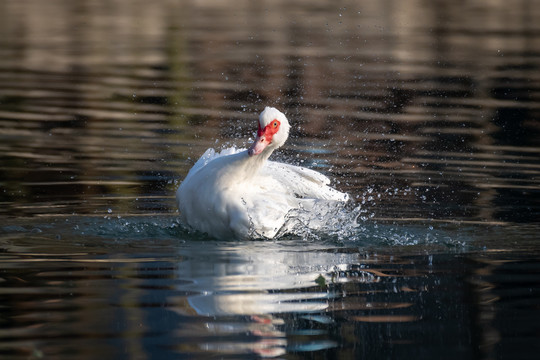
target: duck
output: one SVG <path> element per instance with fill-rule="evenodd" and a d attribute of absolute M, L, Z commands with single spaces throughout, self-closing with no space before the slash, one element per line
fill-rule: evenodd
<path fill-rule="evenodd" d="M 290 219 L 292 214 L 299 211 L 310 212 L 321 202 L 328 204 L 340 204 L 349 201 L 348 194 L 332 188 L 328 177 L 314 170 L 300 166 L 268 160 L 272 153 L 286 142 L 289 136 L 290 125 L 286 116 L 276 108 L 267 106 L 259 115 L 258 128 L 254 142 L 246 149 L 227 148 L 217 153 L 213 148 L 207 149 L 189 171 L 177 190 L 176 197 L 181 222 L 191 228 L 217 239 L 272 239 L 288 232 L 293 223 Z M 312 217 L 319 217 L 318 213 Z"/>

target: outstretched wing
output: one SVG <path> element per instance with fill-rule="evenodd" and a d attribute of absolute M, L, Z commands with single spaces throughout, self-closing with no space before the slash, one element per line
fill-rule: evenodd
<path fill-rule="evenodd" d="M 347 201 L 349 198 L 348 194 L 341 192 L 330 187 L 330 181 L 325 175 L 310 169 L 298 166 L 270 161 L 267 161 L 261 170 L 261 175 L 265 177 L 269 177 L 280 183 L 284 187 L 292 194 L 296 197 L 304 198 L 343 201 Z"/>
<path fill-rule="evenodd" d="M 217 152 L 212 148 L 207 149 L 203 154 L 197 161 L 189 171 L 184 181 L 186 181 L 197 172 L 211 161 L 218 158 L 223 156 L 230 155 L 246 150 L 247 149 L 239 148 L 232 147 L 228 148 L 222 150 L 221 152 Z"/>

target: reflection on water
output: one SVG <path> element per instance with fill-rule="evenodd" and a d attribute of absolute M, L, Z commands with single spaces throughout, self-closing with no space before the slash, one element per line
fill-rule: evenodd
<path fill-rule="evenodd" d="M 193 358 L 255 356 L 301 358 L 314 351 L 324 357 L 348 358 L 375 357 L 437 357 L 444 352 L 450 358 L 526 357 L 533 349 L 519 345 L 535 337 L 538 295 L 538 252 L 499 249 L 462 252 L 425 247 L 371 245 L 358 248 L 355 243 L 312 242 L 284 239 L 280 241 L 222 242 L 192 238 L 183 229 L 167 230 L 160 238 L 116 239 L 106 236 L 81 235 L 81 229 L 88 231 L 86 220 L 72 218 L 69 225 L 78 225 L 78 229 L 70 232 L 63 222 L 31 229 L 26 222 L 19 222 L 14 229 L 3 230 L 0 298 L 3 305 L 0 311 L 4 331 L 0 331 L 0 350 L 3 355 L 19 358 L 53 356 L 57 358 L 123 358 L 187 356 Z M 147 226 L 143 235 L 151 236 L 156 231 L 163 231 L 164 219 L 145 219 Z M 121 231 L 123 224 L 106 219 L 94 219 L 93 226 Z M 468 235 L 480 244 L 488 244 L 492 234 L 473 235 L 486 228 L 477 228 Z M 499 231 L 501 237 L 534 235 L 503 227 Z M 367 239 L 382 231 L 373 227 L 365 230 Z M 68 237 L 59 240 L 57 231 Z"/>
<path fill-rule="evenodd" d="M 380 2 L 274 1 L 229 3 L 215 0 L 146 2 L 125 0 L 84 2 L 30 0 L 0 2 L 0 354 L 9 358 L 192 358 L 225 357 L 434 358 L 526 358 L 538 352 L 538 234 L 540 178 L 540 76 L 540 8 L 529 1 L 388 1 Z M 272 242 L 215 242 L 183 228 L 177 221 L 173 193 L 195 160 L 209 147 L 242 146 L 253 136 L 256 114 L 267 104 L 285 110 L 293 126 L 289 142 L 276 156 L 278 160 L 310 167 L 331 176 L 337 188 L 349 192 L 355 200 L 346 211 L 334 215 L 323 233 L 303 232 Z"/>

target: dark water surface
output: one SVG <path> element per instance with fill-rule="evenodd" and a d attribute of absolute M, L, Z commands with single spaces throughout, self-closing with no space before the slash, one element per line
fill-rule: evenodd
<path fill-rule="evenodd" d="M 135 359 L 250 358 L 259 357 L 335 359 L 383 358 L 535 359 L 540 349 L 540 19 L 540 7 L 533 1 L 236 1 L 82 1 L 0 1 L 0 357 L 8 359 Z M 348 208 L 330 218 L 326 229 L 316 232 L 306 230 L 272 241 L 216 241 L 188 230 L 178 223 L 174 192 L 195 160 L 209 147 L 244 146 L 254 134 L 257 115 L 268 104 L 285 111 L 292 125 L 291 138 L 273 159 L 317 169 L 331 177 L 335 186 L 355 199 Z"/>

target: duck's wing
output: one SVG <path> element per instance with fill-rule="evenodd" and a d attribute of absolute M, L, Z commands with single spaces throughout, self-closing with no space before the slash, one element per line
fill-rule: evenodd
<path fill-rule="evenodd" d="M 214 160 L 223 156 L 235 154 L 247 149 L 239 148 L 232 147 L 230 148 L 226 148 L 219 152 L 217 152 L 212 148 L 207 149 L 201 156 L 189 171 L 184 181 L 188 181 L 187 180 L 210 162 Z"/>
<path fill-rule="evenodd" d="M 267 178 L 271 178 L 279 183 L 290 193 L 296 197 L 303 198 L 342 201 L 347 201 L 349 198 L 348 194 L 341 192 L 330 187 L 330 179 L 324 175 L 316 171 L 303 167 L 270 161 L 267 161 L 261 170 L 261 175 Z"/>

